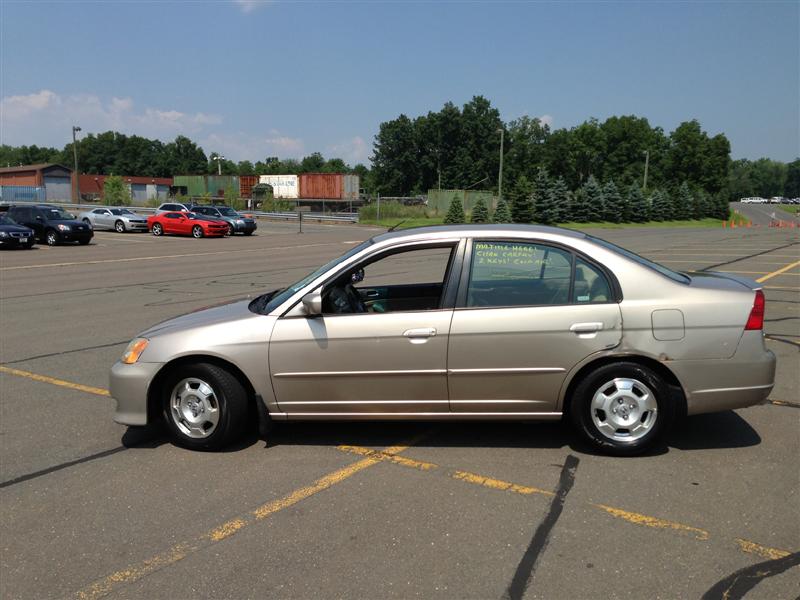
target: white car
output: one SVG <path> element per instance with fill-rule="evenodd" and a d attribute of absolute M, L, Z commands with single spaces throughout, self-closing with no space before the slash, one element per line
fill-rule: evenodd
<path fill-rule="evenodd" d="M 163 203 L 156 209 L 155 213 L 156 215 L 167 212 L 191 212 L 190 206 L 180 203 Z"/>

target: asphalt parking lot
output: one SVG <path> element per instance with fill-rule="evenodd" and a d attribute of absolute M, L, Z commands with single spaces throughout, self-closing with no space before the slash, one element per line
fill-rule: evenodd
<path fill-rule="evenodd" d="M 128 429 L 112 422 L 113 403 L 106 392 L 108 371 L 132 336 L 155 322 L 210 305 L 286 285 L 379 230 L 350 226 L 305 225 L 301 236 L 291 224 L 261 222 L 256 236 L 203 240 L 98 232 L 91 245 L 0 252 L 0 594 L 4 598 L 388 598 L 798 598 L 800 583 L 800 229 L 600 229 L 592 232 L 680 271 L 711 268 L 761 280 L 767 296 L 766 345 L 778 355 L 777 383 L 767 405 L 689 418 L 654 453 L 626 460 L 592 454 L 568 426 L 556 423 L 366 424 L 283 424 L 266 443 L 254 437 L 222 453 L 189 452 L 170 444 L 158 427 Z"/>

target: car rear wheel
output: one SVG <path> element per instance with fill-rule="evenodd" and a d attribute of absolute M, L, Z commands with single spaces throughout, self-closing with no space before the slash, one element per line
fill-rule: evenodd
<path fill-rule="evenodd" d="M 51 246 L 55 246 L 59 244 L 60 239 L 56 231 L 52 229 L 46 231 L 45 237 L 47 245 Z"/>
<path fill-rule="evenodd" d="M 154 223 L 152 227 L 152 234 L 155 236 L 161 236 L 163 233 L 163 227 L 158 223 Z"/>
<path fill-rule="evenodd" d="M 126 230 L 124 222 L 121 220 L 117 220 L 115 223 L 114 227 L 116 232 L 120 233 L 124 233 Z"/>
<path fill-rule="evenodd" d="M 177 367 L 164 381 L 163 414 L 166 424 L 179 444 L 192 449 L 217 449 L 225 446 L 236 440 L 243 433 L 248 409 L 248 394 L 240 381 L 224 369 L 208 362 Z"/>
<path fill-rule="evenodd" d="M 201 226 L 197 225 L 195 225 L 192 229 L 192 236 L 195 238 L 202 238 L 203 236 L 203 230 Z"/>
<path fill-rule="evenodd" d="M 646 451 L 668 428 L 675 416 L 675 404 L 672 400 L 669 387 L 658 374 L 648 368 L 633 362 L 620 362 L 602 366 L 588 373 L 576 387 L 571 397 L 571 417 L 579 431 L 591 444 L 604 453 L 622 456 L 636 455 Z"/>

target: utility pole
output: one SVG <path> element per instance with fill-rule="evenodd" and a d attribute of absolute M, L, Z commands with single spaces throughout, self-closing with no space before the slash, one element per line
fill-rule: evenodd
<path fill-rule="evenodd" d="M 500 159 L 499 166 L 498 189 L 498 204 L 502 199 L 502 185 L 503 163 L 503 156 L 504 134 L 504 128 L 500 128 L 499 131 L 501 135 L 500 142 Z"/>
<path fill-rule="evenodd" d="M 80 132 L 81 128 L 77 126 L 73 126 L 72 129 L 73 144 L 74 166 L 75 185 L 76 193 L 76 203 L 80 203 L 80 189 L 79 182 L 78 159 L 77 149 L 76 132 Z"/>
<path fill-rule="evenodd" d="M 645 165 L 644 173 L 643 186 L 643 191 L 646 191 L 647 179 L 648 175 L 649 159 L 649 151 L 645 151 L 645 160 L 646 158 Z"/>
<path fill-rule="evenodd" d="M 221 161 L 225 160 L 225 157 L 221 155 L 216 155 L 211 158 L 216 161 L 218 165 L 218 175 L 222 176 L 221 175 Z"/>

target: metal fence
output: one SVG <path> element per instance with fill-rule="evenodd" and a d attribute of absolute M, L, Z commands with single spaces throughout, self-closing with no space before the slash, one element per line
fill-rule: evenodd
<path fill-rule="evenodd" d="M 46 193 L 44 187 L 26 186 L 0 186 L 0 202 L 7 204 L 25 202 L 29 202 L 33 203 L 46 201 Z"/>

